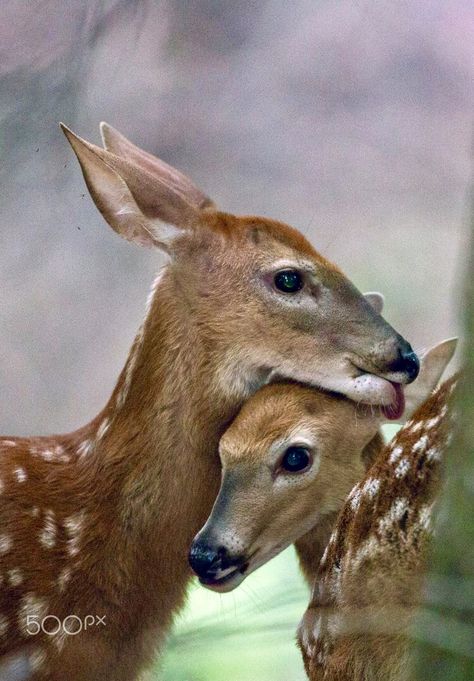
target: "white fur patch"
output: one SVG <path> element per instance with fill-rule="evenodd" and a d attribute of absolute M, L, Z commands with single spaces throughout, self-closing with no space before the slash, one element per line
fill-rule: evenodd
<path fill-rule="evenodd" d="M 88 456 L 92 451 L 94 447 L 94 442 L 89 439 L 85 439 L 78 447 L 77 452 L 80 458 L 83 458 Z"/>
<path fill-rule="evenodd" d="M 41 622 L 47 614 L 48 608 L 47 602 L 33 593 L 28 593 L 22 598 L 18 615 L 18 626 L 23 633 L 28 636 L 31 630 L 29 625 L 34 617 L 39 622 Z"/>
<path fill-rule="evenodd" d="M 400 479 L 404 477 L 408 472 L 410 468 L 410 461 L 406 458 L 402 458 L 396 467 L 394 472 L 396 477 Z"/>
<path fill-rule="evenodd" d="M 66 529 L 69 537 L 68 542 L 67 549 L 70 556 L 78 555 L 79 551 L 79 544 L 82 532 L 84 519 L 84 512 L 80 512 L 75 514 L 64 520 L 64 526 Z"/>
<path fill-rule="evenodd" d="M 8 552 L 11 548 L 13 544 L 12 540 L 10 536 L 6 534 L 2 534 L 1 536 L 0 534 L 0 554 L 2 555 Z"/>
<path fill-rule="evenodd" d="M 54 547 L 56 543 L 56 539 L 57 527 L 55 518 L 55 514 L 53 510 L 46 510 L 44 516 L 44 525 L 40 533 L 39 538 L 40 543 L 46 548 L 50 549 Z"/>
<path fill-rule="evenodd" d="M 392 464 L 396 463 L 402 454 L 404 449 L 400 446 L 396 446 L 392 451 L 390 454 L 389 459 L 389 463 Z"/>
<path fill-rule="evenodd" d="M 25 482 L 27 479 L 27 475 L 25 469 L 21 467 L 19 467 L 14 470 L 14 474 L 18 482 L 21 483 Z"/>
<path fill-rule="evenodd" d="M 424 451 L 428 443 L 429 439 L 427 435 L 422 435 L 419 439 L 413 446 L 412 448 L 412 452 L 415 453 L 419 451 Z"/>
<path fill-rule="evenodd" d="M 368 478 L 364 484 L 362 490 L 363 494 L 369 496 L 372 500 L 378 492 L 380 485 L 380 480 L 375 478 Z"/>
<path fill-rule="evenodd" d="M 72 574 L 71 569 L 66 567 L 60 573 L 58 577 L 58 588 L 61 593 L 64 592 L 67 585 L 70 580 Z"/>
<path fill-rule="evenodd" d="M 7 617 L 1 614 L 0 615 L 0 637 L 4 637 L 8 631 L 9 625 L 9 623 Z"/>
<path fill-rule="evenodd" d="M 20 569 L 16 568 L 15 568 L 8 570 L 7 575 L 9 583 L 12 587 L 16 587 L 22 584 L 23 580 L 23 575 Z"/>

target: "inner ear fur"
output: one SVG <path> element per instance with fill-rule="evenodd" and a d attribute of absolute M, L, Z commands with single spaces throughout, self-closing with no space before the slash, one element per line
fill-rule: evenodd
<path fill-rule="evenodd" d="M 202 210 L 196 203 L 194 193 L 189 194 L 184 182 L 179 182 L 177 177 L 171 177 L 172 169 L 166 165 L 166 172 L 161 173 L 155 168 L 153 172 L 145 167 L 143 162 L 135 162 L 131 156 L 125 158 L 81 139 L 65 126 L 61 126 L 79 161 L 87 187 L 97 207 L 112 228 L 125 239 L 147 246 L 158 246 L 167 251 L 171 250 L 172 242 L 186 230 L 191 230 L 198 226 L 201 220 Z M 178 173 L 198 192 L 190 180 Z M 135 147 L 137 153 L 145 153 Z M 119 136 L 132 147 L 124 137 Z"/>

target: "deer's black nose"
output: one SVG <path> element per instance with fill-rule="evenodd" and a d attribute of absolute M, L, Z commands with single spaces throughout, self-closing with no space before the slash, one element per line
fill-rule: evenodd
<path fill-rule="evenodd" d="M 205 577 L 221 568 L 226 551 L 222 546 L 217 549 L 200 542 L 194 542 L 189 553 L 189 562 L 194 572 L 200 577 Z"/>
<path fill-rule="evenodd" d="M 405 348 L 399 350 L 399 356 L 390 366 L 390 371 L 399 373 L 398 372 L 406 374 L 410 382 L 414 381 L 418 375 L 420 368 L 420 363 L 418 357 L 409 344 L 407 343 Z"/>

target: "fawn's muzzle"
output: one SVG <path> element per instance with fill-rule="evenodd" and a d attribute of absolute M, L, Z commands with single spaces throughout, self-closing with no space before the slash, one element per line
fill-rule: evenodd
<path fill-rule="evenodd" d="M 247 566 L 246 559 L 242 556 L 237 556 L 231 555 L 226 547 L 222 546 L 212 546 L 203 542 L 198 539 L 193 542 L 189 554 L 189 562 L 193 570 L 200 580 L 202 584 L 209 585 L 215 585 L 222 584 L 234 577 L 236 573 L 242 574 L 245 570 Z"/>

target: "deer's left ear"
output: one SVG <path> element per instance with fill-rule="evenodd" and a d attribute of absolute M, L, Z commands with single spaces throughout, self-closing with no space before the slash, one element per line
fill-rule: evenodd
<path fill-rule="evenodd" d="M 87 187 L 97 207 L 111 227 L 121 236 L 130 241 L 146 246 L 154 246 L 172 254 L 174 242 L 186 232 L 198 228 L 202 221 L 202 209 L 198 204 L 197 196 L 190 188 L 195 186 L 178 172 L 172 180 L 171 170 L 168 166 L 160 172 L 157 168 L 153 171 L 142 161 L 133 160 L 131 151 L 126 158 L 96 146 L 80 138 L 65 126 L 61 126 L 79 161 Z"/>
<path fill-rule="evenodd" d="M 368 292 L 363 294 L 366 299 L 375 311 L 379 314 L 381 314 L 383 309 L 384 303 L 384 297 L 382 293 L 376 292 Z"/>
<path fill-rule="evenodd" d="M 162 160 L 136 146 L 117 130 L 105 122 L 100 122 L 100 130 L 104 148 L 108 151 L 140 167 L 158 179 L 167 183 L 189 203 L 199 209 L 215 209 L 215 203 L 185 175 Z"/>

